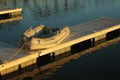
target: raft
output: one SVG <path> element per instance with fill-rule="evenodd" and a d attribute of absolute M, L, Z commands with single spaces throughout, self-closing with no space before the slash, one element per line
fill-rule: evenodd
<path fill-rule="evenodd" d="M 67 27 L 65 27 L 58 31 L 53 35 L 49 37 L 43 38 L 33 38 L 30 40 L 28 45 L 30 50 L 43 49 L 51 47 L 61 43 L 65 38 L 67 38 L 70 33 L 70 29 L 67 25 Z"/>
<path fill-rule="evenodd" d="M 67 38 L 70 33 L 70 29 L 69 26 L 64 27 L 60 29 L 56 28 L 45 27 L 44 25 L 39 25 L 41 26 L 38 26 L 34 28 L 28 30 L 23 33 L 23 36 L 20 42 L 20 45 L 24 45 L 24 48 L 26 48 L 30 50 L 35 50 L 48 48 L 56 45 L 61 43 L 65 38 Z"/>

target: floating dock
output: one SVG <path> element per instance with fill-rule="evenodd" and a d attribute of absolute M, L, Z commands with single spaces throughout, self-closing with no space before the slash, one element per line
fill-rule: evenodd
<path fill-rule="evenodd" d="M 3 76 L 12 72 L 23 69 L 24 68 L 37 63 L 40 64 L 42 63 L 38 63 L 41 58 L 45 56 L 49 57 L 49 59 L 54 59 L 54 57 L 60 55 L 60 54 L 64 54 L 66 52 L 70 52 L 71 54 L 76 53 L 89 48 L 94 46 L 103 41 L 110 40 L 116 37 L 120 36 L 120 20 L 118 19 L 106 18 L 102 18 L 94 21 L 92 21 L 78 25 L 72 26 L 70 28 L 71 32 L 69 36 L 63 42 L 58 45 L 42 50 L 30 51 L 26 51 L 22 50 L 20 53 L 16 55 L 16 51 L 20 49 L 16 47 L 13 47 L 10 45 L 6 44 L 1 42 L 0 49 L 1 47 L 0 52 L 1 52 L 0 55 L 1 62 L 0 67 L 0 75 Z M 14 57 L 11 56 L 15 55 L 14 56 Z M 12 57 L 11 59 L 9 58 Z"/>
<path fill-rule="evenodd" d="M 21 14 L 22 10 L 22 8 L 18 8 L 14 9 L 8 9 L 4 10 L 6 9 L 0 11 L 0 15 L 8 14 L 11 15 L 17 14 Z"/>
<path fill-rule="evenodd" d="M 22 12 L 22 8 L 18 8 L 14 9 L 10 9 L 0 10 L 0 23 L 4 23 L 13 21 L 17 20 L 21 20 L 22 18 L 21 14 Z"/>

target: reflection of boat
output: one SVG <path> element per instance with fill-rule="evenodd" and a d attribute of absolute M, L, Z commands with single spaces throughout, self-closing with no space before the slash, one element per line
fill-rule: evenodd
<path fill-rule="evenodd" d="M 52 30 L 48 28 L 44 28 L 42 33 L 41 34 L 34 37 L 30 37 L 32 38 L 27 42 L 25 46 L 31 50 L 42 49 L 43 49 L 54 46 L 58 44 L 64 40 L 70 33 L 70 30 L 68 26 L 66 27 L 61 28 L 63 29 L 58 30 L 57 28 Z"/>

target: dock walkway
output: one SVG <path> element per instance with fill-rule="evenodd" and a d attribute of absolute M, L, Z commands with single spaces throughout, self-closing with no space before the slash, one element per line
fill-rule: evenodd
<path fill-rule="evenodd" d="M 106 38 L 106 36 L 108 33 L 116 30 L 119 31 L 118 35 L 119 33 L 120 35 L 120 20 L 118 19 L 106 18 L 102 18 L 94 21 L 92 21 L 78 25 L 77 25 L 70 27 L 71 31 L 71 33 L 68 37 L 68 38 L 63 41 L 63 42 L 58 45 L 42 50 L 32 51 L 28 51 L 24 53 L 24 49 L 20 54 L 16 56 L 17 57 L 11 60 L 11 61 L 0 65 L 0 69 L 1 75 L 4 75 L 19 69 L 19 65 L 22 68 L 26 67 L 35 63 L 36 63 L 37 58 L 44 55 L 51 53 L 54 53 L 55 55 L 56 56 L 65 52 L 66 51 L 71 51 L 72 46 L 82 42 L 90 39 L 91 40 L 93 39 L 95 41 L 99 40 L 103 38 Z M 3 61 L 10 58 L 11 56 L 15 54 L 16 53 L 12 51 L 18 47 L 13 47 L 11 48 L 10 46 L 9 51 L 6 52 L 6 51 L 8 48 L 8 46 L 6 46 L 0 45 L 0 58 L 4 58 Z M 61 48 L 63 52 L 59 52 L 60 49 L 61 51 Z M 84 46 L 79 46 L 82 47 Z M 2 44 L 1 42 L 0 44 Z M 11 68 L 13 69 L 10 69 Z"/>

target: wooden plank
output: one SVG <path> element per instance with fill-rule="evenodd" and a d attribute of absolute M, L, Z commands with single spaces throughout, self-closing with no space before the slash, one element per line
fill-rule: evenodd
<path fill-rule="evenodd" d="M 0 11 L 0 15 L 3 14 L 11 13 L 22 12 L 22 8 L 16 8 L 16 9 L 4 10 Z"/>

